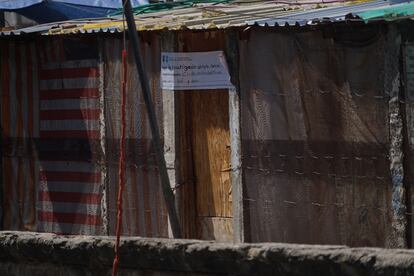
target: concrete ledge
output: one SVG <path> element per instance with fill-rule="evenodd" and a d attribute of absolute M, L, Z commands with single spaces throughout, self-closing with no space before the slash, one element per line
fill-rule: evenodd
<path fill-rule="evenodd" d="M 217 243 L 204 241 L 137 238 L 126 238 L 122 240 L 121 259 L 122 275 L 146 275 L 154 273 L 158 275 L 207 274 L 222 274 L 245 275 L 249 274 L 288 275 L 414 275 L 414 250 L 406 250 L 370 248 L 351 248 L 343 246 L 302 245 L 290 244 L 269 243 L 257 244 L 243 244 Z M 70 236 L 61 236 L 52 234 L 25 232 L 0 232 L 0 275 L 75 275 L 108 275 L 112 266 L 114 239 L 110 237 Z"/>

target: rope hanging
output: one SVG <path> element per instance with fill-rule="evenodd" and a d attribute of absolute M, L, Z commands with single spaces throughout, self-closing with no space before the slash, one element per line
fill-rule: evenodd
<path fill-rule="evenodd" d="M 112 276 L 116 276 L 118 272 L 119 261 L 120 259 L 119 252 L 120 238 L 122 230 L 122 217 L 123 211 L 122 207 L 123 201 L 123 193 L 125 181 L 125 149 L 126 115 L 126 94 L 127 72 L 127 54 L 126 45 L 125 30 L 124 33 L 123 39 L 122 62 L 122 73 L 121 100 L 121 126 L 120 149 L 119 161 L 118 176 L 118 185 L 117 208 L 117 217 L 116 234 L 115 253 L 115 257 L 113 263 Z M 124 24 L 124 31 L 125 29 L 125 23 Z M 123 23 L 125 21 L 123 17 Z"/>

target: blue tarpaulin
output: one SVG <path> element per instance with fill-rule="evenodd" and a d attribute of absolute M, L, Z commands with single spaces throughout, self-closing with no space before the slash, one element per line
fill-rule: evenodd
<path fill-rule="evenodd" d="M 122 0 L 0 0 L 0 10 L 5 10 L 12 11 L 25 16 L 39 23 L 43 23 L 67 20 L 72 19 L 91 18 L 104 17 L 122 7 Z M 141 5 L 148 4 L 148 0 L 131 0 L 132 6 L 136 7 Z"/>

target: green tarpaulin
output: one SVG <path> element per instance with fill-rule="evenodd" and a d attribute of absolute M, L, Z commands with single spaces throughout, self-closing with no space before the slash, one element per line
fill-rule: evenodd
<path fill-rule="evenodd" d="M 386 8 L 376 9 L 364 12 L 358 13 L 357 14 L 360 18 L 366 21 L 370 20 L 375 19 L 394 20 L 400 17 L 404 17 L 409 16 L 414 14 L 414 1 L 412 2 L 405 3 L 403 4 L 393 5 Z"/>

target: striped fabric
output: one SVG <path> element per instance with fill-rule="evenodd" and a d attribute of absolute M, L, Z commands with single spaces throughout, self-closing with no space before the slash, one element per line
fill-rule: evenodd
<path fill-rule="evenodd" d="M 101 207 L 101 171 L 96 158 L 96 152 L 99 152 L 100 128 L 100 114 L 99 69 L 96 60 L 74 60 L 76 61 L 45 62 L 39 73 L 39 133 L 40 137 L 39 156 L 40 162 L 38 204 L 38 223 L 39 231 L 69 234 L 88 234 L 92 235 L 101 234 L 102 230 Z"/>

